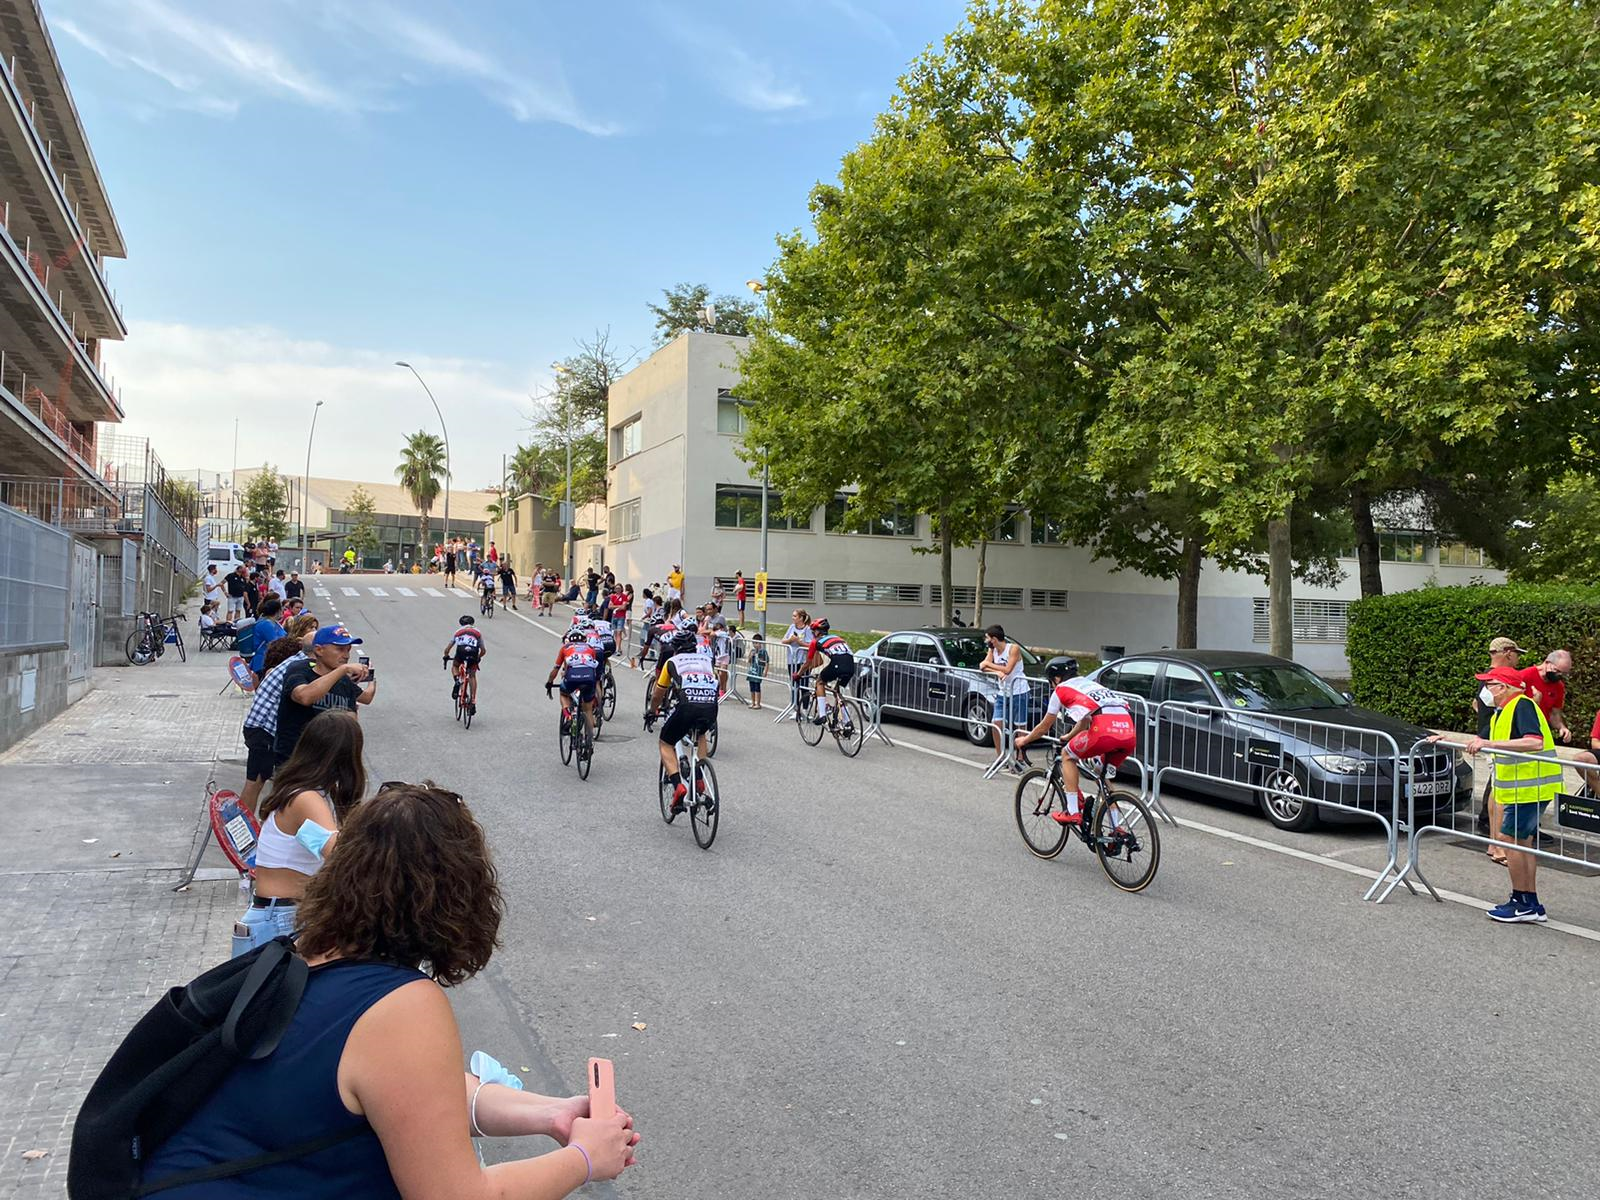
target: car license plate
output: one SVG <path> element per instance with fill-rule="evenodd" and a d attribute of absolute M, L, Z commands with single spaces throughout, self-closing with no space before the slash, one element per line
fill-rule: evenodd
<path fill-rule="evenodd" d="M 1452 790 L 1453 780 L 1439 780 L 1418 783 L 1410 785 L 1410 794 L 1418 796 L 1425 796 L 1443 794 L 1447 794 Z"/>

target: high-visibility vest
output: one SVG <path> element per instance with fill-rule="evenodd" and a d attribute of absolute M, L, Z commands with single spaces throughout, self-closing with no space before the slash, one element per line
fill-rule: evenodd
<path fill-rule="evenodd" d="M 1519 703 L 1530 703 L 1538 720 L 1543 745 L 1536 758 L 1494 758 L 1495 799 L 1502 804 L 1522 804 L 1553 800 L 1561 792 L 1563 780 L 1562 768 L 1554 749 L 1554 740 L 1545 716 L 1536 703 L 1526 696 L 1517 696 L 1495 714 L 1491 723 L 1491 741 L 1511 740 L 1513 711 Z"/>

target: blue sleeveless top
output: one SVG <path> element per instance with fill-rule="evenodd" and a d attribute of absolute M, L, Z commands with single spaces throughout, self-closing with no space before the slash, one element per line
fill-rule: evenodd
<path fill-rule="evenodd" d="M 356 1021 L 374 1004 L 398 988 L 427 976 L 413 969 L 380 963 L 340 960 L 311 969 L 301 1003 L 276 1051 L 263 1060 L 243 1063 L 147 1161 L 143 1179 L 147 1184 L 184 1171 L 261 1154 L 353 1127 L 367 1127 L 366 1119 L 346 1110 L 337 1086 L 337 1070 L 348 1036 Z M 165 1200 L 265 1200 L 282 1197 L 399 1200 L 377 1134 L 367 1131 L 321 1152 L 226 1179 L 174 1188 L 157 1194 Z"/>

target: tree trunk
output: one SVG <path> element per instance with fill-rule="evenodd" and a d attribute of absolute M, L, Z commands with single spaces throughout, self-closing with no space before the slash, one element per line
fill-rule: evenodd
<path fill-rule="evenodd" d="M 1269 650 L 1273 655 L 1287 659 L 1293 658 L 1292 607 L 1292 565 L 1290 517 L 1287 508 L 1281 516 L 1268 522 L 1267 529 L 1269 559 L 1268 576 L 1269 600 Z"/>
<path fill-rule="evenodd" d="M 1355 529 L 1360 589 L 1362 597 L 1383 595 L 1383 587 L 1380 562 L 1379 542 L 1371 511 L 1370 497 L 1363 487 L 1352 490 L 1350 498 L 1350 509 Z"/>
<path fill-rule="evenodd" d="M 1183 547 L 1183 559 L 1178 580 L 1177 624 L 1175 646 L 1181 648 L 1198 648 L 1198 603 L 1199 585 L 1204 556 L 1205 541 L 1201 535 L 1191 534 L 1185 537 Z"/>
<path fill-rule="evenodd" d="M 426 564 L 432 553 L 428 550 L 430 528 L 429 517 L 429 509 L 425 508 L 420 510 L 420 544 L 418 550 L 417 563 Z"/>
<path fill-rule="evenodd" d="M 987 538 L 979 540 L 976 574 L 975 601 L 972 625 L 976 628 L 983 628 L 984 602 L 984 592 L 986 572 L 986 562 Z"/>
<path fill-rule="evenodd" d="M 948 520 L 941 517 L 939 523 L 941 595 L 941 604 L 940 625 L 946 627 L 951 626 L 952 610 L 953 539 Z"/>

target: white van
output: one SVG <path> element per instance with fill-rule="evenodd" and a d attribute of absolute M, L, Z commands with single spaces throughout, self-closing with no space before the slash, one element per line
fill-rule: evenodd
<path fill-rule="evenodd" d="M 219 575 L 226 575 L 248 562 L 248 558 L 242 545 L 238 543 L 213 541 L 209 544 L 207 565 L 216 564 Z"/>

